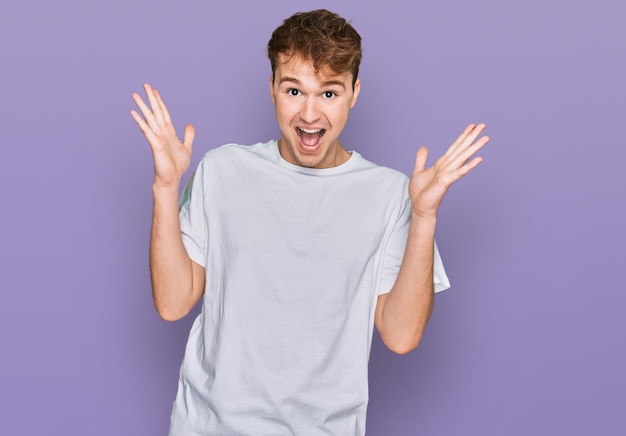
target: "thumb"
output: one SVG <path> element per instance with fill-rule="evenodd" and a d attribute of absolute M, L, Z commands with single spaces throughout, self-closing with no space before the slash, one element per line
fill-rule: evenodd
<path fill-rule="evenodd" d="M 419 172 L 424 170 L 425 168 L 426 163 L 428 155 L 428 149 L 423 146 L 418 149 L 418 150 L 416 154 L 415 169 L 415 171 Z"/>
<path fill-rule="evenodd" d="M 195 137 L 195 129 L 193 125 L 189 124 L 187 124 L 184 129 L 184 136 L 183 141 L 184 145 L 190 148 L 191 149 L 193 141 Z"/>

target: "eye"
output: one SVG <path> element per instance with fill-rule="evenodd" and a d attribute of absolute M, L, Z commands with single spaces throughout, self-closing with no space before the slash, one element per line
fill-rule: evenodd
<path fill-rule="evenodd" d="M 298 90 L 294 88 L 289 88 L 286 93 L 292 96 L 298 96 L 300 94 L 299 90 Z"/>
<path fill-rule="evenodd" d="M 325 91 L 323 94 L 324 98 L 329 99 L 330 99 L 336 96 L 336 93 L 333 91 Z"/>

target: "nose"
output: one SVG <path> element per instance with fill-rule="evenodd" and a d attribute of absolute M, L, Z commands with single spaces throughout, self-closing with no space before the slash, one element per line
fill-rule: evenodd
<path fill-rule="evenodd" d="M 307 97 L 302 105 L 300 113 L 300 117 L 302 121 L 308 124 L 312 124 L 316 122 L 320 118 L 321 114 L 317 104 L 316 99 L 312 97 Z"/>

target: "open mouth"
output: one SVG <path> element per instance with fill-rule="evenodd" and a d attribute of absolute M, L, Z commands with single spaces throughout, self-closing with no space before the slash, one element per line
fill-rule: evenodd
<path fill-rule="evenodd" d="M 301 142 L 306 146 L 313 147 L 319 144 L 322 138 L 325 133 L 325 129 L 310 129 L 296 128 L 297 133 L 300 138 Z"/>

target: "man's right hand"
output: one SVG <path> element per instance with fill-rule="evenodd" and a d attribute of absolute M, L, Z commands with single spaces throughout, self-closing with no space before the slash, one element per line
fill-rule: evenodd
<path fill-rule="evenodd" d="M 154 187 L 174 188 L 178 189 L 181 178 L 190 165 L 192 146 L 195 135 L 195 128 L 189 124 L 185 126 L 183 142 L 177 136 L 166 106 L 157 90 L 152 88 L 149 84 L 143 84 L 151 109 L 146 104 L 138 93 L 133 93 L 132 97 L 141 111 L 143 118 L 135 109 L 129 112 L 149 142 L 153 155 L 155 172 Z"/>

